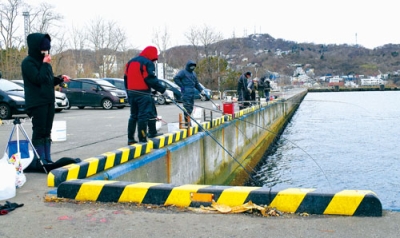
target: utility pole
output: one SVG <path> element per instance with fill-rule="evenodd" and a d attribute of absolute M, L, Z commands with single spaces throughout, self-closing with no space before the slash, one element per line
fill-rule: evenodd
<path fill-rule="evenodd" d="M 29 19 L 30 15 L 29 12 L 25 11 L 24 13 L 23 11 L 24 21 L 24 26 L 25 40 L 25 44 L 26 48 L 28 47 L 27 44 L 27 37 L 29 34 L 30 29 L 29 28 Z"/>

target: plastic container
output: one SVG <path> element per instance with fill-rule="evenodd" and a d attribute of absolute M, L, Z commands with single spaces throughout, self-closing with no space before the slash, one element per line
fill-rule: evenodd
<path fill-rule="evenodd" d="M 0 159 L 0 201 L 9 199 L 15 197 L 16 193 L 16 170 L 14 165 L 10 164 L 4 159 Z"/>
<path fill-rule="evenodd" d="M 54 121 L 51 133 L 51 137 L 52 141 L 65 141 L 67 140 L 66 131 L 66 121 Z"/>
<path fill-rule="evenodd" d="M 224 102 L 223 105 L 223 113 L 225 114 L 229 114 L 234 115 L 234 103 L 230 102 Z"/>

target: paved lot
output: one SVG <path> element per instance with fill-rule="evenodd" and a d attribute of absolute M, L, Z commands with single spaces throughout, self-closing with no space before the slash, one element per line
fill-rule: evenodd
<path fill-rule="evenodd" d="M 285 214 L 280 217 L 263 217 L 245 214 L 200 214 L 185 210 L 179 209 L 139 206 L 130 204 L 104 204 L 45 201 L 44 196 L 47 191 L 52 190 L 46 186 L 47 175 L 38 173 L 26 173 L 27 181 L 25 185 L 17 190 L 17 195 L 9 201 L 25 205 L 0 218 L 0 237 L 177 237 L 264 237 L 268 236 L 303 237 L 398 237 L 398 224 L 400 224 L 400 213 L 385 211 L 383 217 L 377 218 L 364 217 L 318 216 L 313 215 L 305 217 L 294 214 Z M 52 155 L 54 160 L 66 156 L 84 159 L 125 146 L 127 141 L 126 134 L 126 126 L 129 114 L 129 108 L 119 110 L 87 109 L 81 110 L 74 108 L 56 114 L 55 120 L 67 121 L 67 141 L 53 142 Z M 156 107 L 165 122 L 178 122 L 180 110 L 175 104 Z M 11 123 L 6 121 L 0 128 L 0 148 L 5 148 L 12 127 Z M 31 124 L 29 120 L 25 120 L 22 124 L 30 137 L 31 134 Z M 213 108 L 213 103 L 196 101 L 196 104 L 208 108 Z M 167 125 L 163 124 L 161 131 L 167 132 Z"/>

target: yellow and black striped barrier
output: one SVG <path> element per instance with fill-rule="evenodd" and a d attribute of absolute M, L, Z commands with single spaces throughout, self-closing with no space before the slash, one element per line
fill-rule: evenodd
<path fill-rule="evenodd" d="M 169 133 L 166 133 L 161 136 L 155 137 L 156 138 L 152 138 L 149 140 L 153 141 L 153 148 L 156 149 L 162 148 L 173 143 L 181 140 L 187 137 L 187 130 L 183 129 L 180 129 L 180 130 Z"/>
<path fill-rule="evenodd" d="M 154 183 L 140 183 L 97 180 L 74 180 L 64 182 L 57 188 L 57 197 L 73 199 L 80 201 L 115 202 L 127 202 L 160 205 L 173 205 L 181 207 L 198 207 L 202 205 L 206 206 L 210 205 L 213 200 L 221 205 L 234 206 L 242 205 L 250 201 L 258 205 L 267 205 L 275 208 L 283 212 L 292 213 L 302 213 L 332 215 L 363 216 L 382 216 L 382 205 L 375 193 L 369 190 L 344 190 L 333 193 L 323 193 L 319 192 L 315 189 L 305 189 L 291 188 L 278 191 L 272 191 L 268 188 L 262 187 L 228 186 L 196 185 L 187 185 L 175 186 L 170 184 Z"/>
<path fill-rule="evenodd" d="M 121 148 L 110 152 L 104 153 L 98 156 L 89 158 L 84 160 L 80 163 L 67 165 L 50 171 L 47 178 L 47 183 L 49 187 L 55 187 L 59 185 L 65 181 L 77 179 L 83 179 L 118 165 L 134 159 L 139 157 L 150 152 L 153 148 L 153 143 L 150 139 L 147 143 L 139 143 Z"/>

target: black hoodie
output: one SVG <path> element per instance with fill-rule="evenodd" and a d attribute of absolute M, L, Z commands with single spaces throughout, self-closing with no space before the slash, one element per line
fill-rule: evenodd
<path fill-rule="evenodd" d="M 54 77 L 52 67 L 49 63 L 43 63 L 44 56 L 41 52 L 40 47 L 42 41 L 46 36 L 51 42 L 51 37 L 47 34 L 37 33 L 33 33 L 27 36 L 28 56 L 23 60 L 21 64 L 22 76 L 24 81 L 25 97 L 25 104 L 26 110 L 38 106 L 45 105 L 50 103 L 54 104 L 55 100 L 54 85 L 55 87 Z"/>

